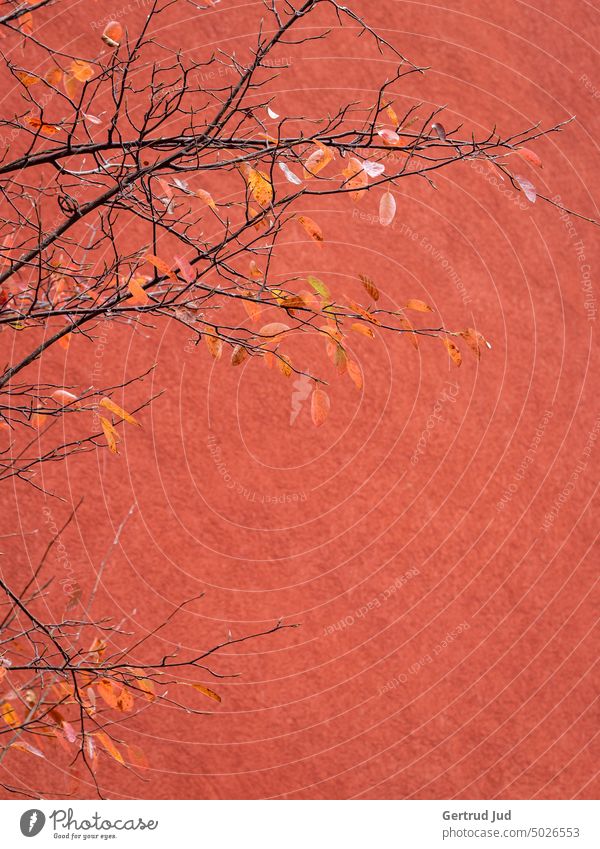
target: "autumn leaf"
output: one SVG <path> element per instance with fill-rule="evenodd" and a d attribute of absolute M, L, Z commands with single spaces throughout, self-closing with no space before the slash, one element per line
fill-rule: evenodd
<path fill-rule="evenodd" d="M 304 164 L 304 175 L 306 179 L 316 176 L 333 160 L 334 156 L 333 152 L 326 146 L 320 142 L 316 141 L 315 143 L 318 149 L 310 154 Z"/>
<path fill-rule="evenodd" d="M 531 203 L 535 203 L 537 197 L 537 193 L 534 184 L 526 178 L 520 175 L 515 174 L 514 177 L 515 180 L 522 190 L 527 198 Z"/>
<path fill-rule="evenodd" d="M 145 769 L 149 768 L 149 763 L 144 751 L 141 748 L 134 745 L 128 745 L 126 748 L 131 763 L 138 767 L 145 768 Z"/>
<path fill-rule="evenodd" d="M 307 281 L 309 284 L 326 302 L 330 303 L 332 300 L 330 292 L 327 286 L 318 278 L 312 275 L 307 276 Z"/>
<path fill-rule="evenodd" d="M 68 350 L 70 343 L 71 338 L 73 333 L 67 333 L 58 339 L 57 341 L 60 347 L 61 347 L 65 350 Z"/>
<path fill-rule="evenodd" d="M 155 686 L 154 682 L 146 677 L 143 670 L 136 668 L 132 668 L 131 673 L 136 677 L 132 685 L 138 688 L 143 692 L 145 697 L 149 702 L 153 702 L 156 698 Z"/>
<path fill-rule="evenodd" d="M 95 685 L 98 693 L 106 704 L 110 707 L 116 709 L 117 705 L 117 695 L 111 681 L 107 679 L 102 679 Z"/>
<path fill-rule="evenodd" d="M 77 396 L 70 392 L 66 390 L 62 389 L 58 389 L 52 393 L 52 397 L 63 406 L 70 406 L 77 407 L 79 406 Z"/>
<path fill-rule="evenodd" d="M 36 84 L 40 82 L 39 77 L 33 75 L 26 72 L 20 71 L 16 71 L 15 75 L 24 86 L 29 87 Z"/>
<path fill-rule="evenodd" d="M 347 372 L 357 388 L 357 389 L 361 390 L 363 387 L 363 381 L 361 369 L 358 365 L 354 360 L 348 359 L 347 362 Z"/>
<path fill-rule="evenodd" d="M 386 128 L 382 128 L 377 131 L 385 146 L 395 146 L 399 144 L 400 140 L 400 136 L 396 132 Z"/>
<path fill-rule="evenodd" d="M 351 198 L 356 201 L 360 201 L 364 193 L 364 189 L 368 186 L 368 175 L 363 168 L 363 164 L 355 157 L 351 157 L 348 166 L 343 170 L 342 174 L 346 178 L 344 183 L 342 184 L 342 188 L 347 189 L 353 189 L 350 193 Z"/>
<path fill-rule="evenodd" d="M 472 328 L 468 328 L 460 332 L 460 336 L 465 340 L 470 349 L 474 352 L 478 359 L 480 358 L 482 345 L 484 345 L 491 349 L 491 345 L 485 339 L 481 333 Z"/>
<path fill-rule="evenodd" d="M 79 82 L 70 70 L 69 70 L 64 73 L 63 78 L 63 85 L 66 92 L 68 96 L 71 100 L 76 100 L 79 89 Z"/>
<path fill-rule="evenodd" d="M 329 397 L 325 391 L 316 387 L 313 391 L 311 398 L 311 417 L 313 422 L 317 427 L 322 425 L 328 417 L 330 409 L 330 401 Z"/>
<path fill-rule="evenodd" d="M 259 330 L 258 335 L 262 337 L 268 337 L 268 343 L 274 343 L 279 341 L 284 333 L 289 330 L 289 326 L 281 322 L 272 322 L 265 325 Z"/>
<path fill-rule="evenodd" d="M 103 397 L 99 404 L 122 419 L 128 422 L 128 423 L 140 426 L 138 421 L 133 416 L 118 405 L 108 397 Z"/>
<path fill-rule="evenodd" d="M 50 124 L 43 123 L 37 116 L 27 116 L 25 119 L 28 124 L 34 129 L 39 131 L 47 135 L 55 135 L 60 131 L 60 127 Z"/>
<path fill-rule="evenodd" d="M 240 294 L 243 296 L 242 303 L 245 310 L 248 316 L 252 321 L 256 321 L 260 316 L 261 312 L 261 308 L 257 302 L 252 298 L 252 292 L 245 290 L 240 290 Z"/>
<path fill-rule="evenodd" d="M 117 709 L 122 712 L 132 712 L 134 705 L 134 698 L 130 691 L 123 686 L 117 697 L 116 704 Z"/>
<path fill-rule="evenodd" d="M 23 14 L 17 18 L 17 25 L 23 35 L 31 35 L 33 31 L 33 17 L 31 11 L 27 11 Z"/>
<path fill-rule="evenodd" d="M 200 189 L 195 192 L 196 196 L 212 209 L 216 211 L 217 206 L 214 200 L 208 191 Z"/>
<path fill-rule="evenodd" d="M 115 454 L 119 454 L 117 444 L 119 438 L 116 430 L 110 421 L 104 417 L 100 415 L 100 422 L 110 451 Z"/>
<path fill-rule="evenodd" d="M 131 304 L 138 304 L 143 305 L 148 303 L 150 299 L 142 284 L 147 282 L 146 278 L 138 276 L 133 276 L 127 281 L 127 286 L 131 294 L 131 298 L 127 299 L 127 302 Z"/>
<path fill-rule="evenodd" d="M 432 129 L 441 141 L 446 141 L 446 132 L 442 124 L 435 122 L 431 126 Z"/>
<path fill-rule="evenodd" d="M 186 282 L 191 284 L 195 282 L 196 278 L 196 272 L 192 266 L 186 258 L 175 254 L 174 259 L 177 265 L 180 274 Z"/>
<path fill-rule="evenodd" d="M 4 701 L 0 707 L 0 712 L 5 723 L 11 727 L 15 728 L 20 725 L 20 721 L 16 711 L 10 702 Z"/>
<path fill-rule="evenodd" d="M 364 288 L 374 301 L 379 301 L 380 293 L 372 279 L 362 273 L 358 275 L 360 279 Z"/>
<path fill-rule="evenodd" d="M 415 349 L 418 349 L 418 341 L 412 325 L 408 319 L 402 316 L 399 320 L 400 325 L 403 329 L 408 332 L 411 343 Z"/>
<path fill-rule="evenodd" d="M 286 355 L 282 354 L 277 359 L 277 366 L 279 370 L 285 377 L 289 377 L 292 375 L 293 371 L 290 359 Z"/>
<path fill-rule="evenodd" d="M 29 744 L 21 740 L 10 744 L 10 748 L 16 749 L 24 752 L 29 753 L 41 758 L 45 757 L 42 751 Z"/>
<path fill-rule="evenodd" d="M 152 264 L 161 275 L 169 277 L 174 282 L 176 282 L 176 276 L 170 266 L 165 261 L 153 254 L 149 253 L 144 256 L 144 260 Z"/>
<path fill-rule="evenodd" d="M 110 47 L 117 49 L 120 45 L 123 34 L 123 29 L 119 21 L 111 20 L 106 26 L 101 36 L 102 40 Z"/>
<path fill-rule="evenodd" d="M 248 356 L 248 351 L 246 347 L 241 345 L 236 345 L 233 349 L 231 357 L 231 364 L 234 366 L 240 365 Z"/>
<path fill-rule="evenodd" d="M 351 323 L 351 330 L 360 334 L 366 336 L 370 338 L 374 338 L 374 332 L 371 327 L 357 322 Z"/>
<path fill-rule="evenodd" d="M 297 177 L 285 163 L 279 162 L 278 164 L 285 177 L 287 181 L 295 185 L 301 185 L 302 182 L 300 178 Z"/>
<path fill-rule="evenodd" d="M 462 357 L 460 352 L 456 345 L 453 342 L 446 338 L 445 337 L 442 341 L 449 355 L 453 362 L 457 367 L 461 365 L 462 361 Z"/>
<path fill-rule="evenodd" d="M 382 196 L 379 209 L 379 217 L 380 221 L 383 226 L 389 226 L 392 222 L 396 213 L 396 202 L 393 195 L 390 191 L 386 191 Z"/>
<path fill-rule="evenodd" d="M 245 175 L 247 183 L 256 202 L 263 208 L 269 207 L 273 199 L 273 188 L 271 183 L 267 177 L 262 172 L 249 167 Z"/>
<path fill-rule="evenodd" d="M 94 69 L 86 62 L 79 59 L 74 59 L 70 65 L 70 71 L 74 78 L 81 82 L 85 82 L 91 79 L 94 75 Z"/>
<path fill-rule="evenodd" d="M 530 164 L 536 167 L 543 168 L 542 161 L 538 155 L 530 149 L 522 147 L 523 148 L 519 148 L 515 151 L 519 156 Z"/>
<path fill-rule="evenodd" d="M 45 74 L 45 80 L 51 85 L 55 87 L 59 85 L 63 77 L 63 73 L 61 69 L 57 67 L 54 67 Z"/>
<path fill-rule="evenodd" d="M 217 360 L 222 356 L 223 342 L 221 338 L 217 336 L 205 333 L 204 338 L 206 345 L 212 357 Z"/>
<path fill-rule="evenodd" d="M 406 308 L 414 311 L 425 312 L 432 312 L 431 307 L 421 300 L 417 299 L 409 299 L 406 304 Z"/>
<path fill-rule="evenodd" d="M 313 220 L 307 216 L 302 215 L 298 217 L 298 221 L 310 237 L 318 244 L 322 244 L 324 240 L 322 229 Z"/>
<path fill-rule="evenodd" d="M 221 702 L 221 698 L 216 692 L 209 688 L 203 685 L 194 683 L 190 685 L 197 691 L 218 702 Z"/>
<path fill-rule="evenodd" d="M 94 736 L 99 740 L 105 749 L 114 760 L 123 765 L 125 764 L 124 758 L 113 742 L 107 734 L 103 732 L 97 732 Z"/>
<path fill-rule="evenodd" d="M 393 108 L 392 103 L 388 103 L 386 107 L 386 111 L 390 120 L 393 125 L 397 127 L 399 123 L 398 116 Z"/>

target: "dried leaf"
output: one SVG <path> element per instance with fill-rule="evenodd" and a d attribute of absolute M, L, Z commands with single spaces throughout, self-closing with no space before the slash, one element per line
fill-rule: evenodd
<path fill-rule="evenodd" d="M 527 198 L 531 203 L 535 203 L 537 197 L 537 193 L 534 185 L 528 179 L 523 176 L 515 174 L 514 178 L 524 193 Z"/>
<path fill-rule="evenodd" d="M 231 357 L 231 364 L 234 366 L 240 365 L 248 356 L 248 351 L 246 347 L 241 345 L 236 345 L 233 349 Z"/>
<path fill-rule="evenodd" d="M 375 178 L 379 176 L 384 173 L 385 169 L 385 164 L 378 162 L 373 162 L 369 160 L 365 160 L 361 163 L 364 170 L 370 177 Z"/>
<path fill-rule="evenodd" d="M 31 11 L 27 11 L 20 15 L 17 19 L 17 25 L 23 35 L 31 35 L 33 31 L 33 17 Z"/>
<path fill-rule="evenodd" d="M 543 168 L 542 161 L 538 155 L 533 151 L 525 147 L 516 149 L 517 154 L 530 164 L 536 167 Z"/>
<path fill-rule="evenodd" d="M 212 209 L 216 211 L 217 206 L 214 200 L 208 191 L 200 189 L 195 192 L 196 196 Z"/>
<path fill-rule="evenodd" d="M 325 391 L 316 387 L 313 391 L 311 398 L 311 417 L 313 422 L 317 427 L 322 425 L 328 417 L 330 409 L 330 401 L 329 397 Z"/>
<path fill-rule="evenodd" d="M 94 75 L 94 69 L 86 62 L 79 59 L 74 59 L 70 65 L 70 71 L 74 78 L 81 82 L 85 82 L 91 79 Z"/>
<path fill-rule="evenodd" d="M 286 355 L 282 354 L 277 359 L 277 366 L 282 374 L 286 377 L 290 377 L 293 372 L 291 361 Z"/>
<path fill-rule="evenodd" d="M 140 276 L 133 276 L 128 280 L 127 285 L 132 297 L 127 300 L 127 303 L 143 305 L 149 303 L 150 299 L 142 284 L 148 282 L 147 279 Z"/>
<path fill-rule="evenodd" d="M 442 341 L 448 353 L 454 364 L 458 367 L 462 364 L 462 357 L 460 352 L 456 345 L 450 340 L 445 337 Z"/>
<path fill-rule="evenodd" d="M 22 71 L 16 71 L 15 75 L 24 86 L 29 87 L 40 82 L 39 77 Z"/>
<path fill-rule="evenodd" d="M 187 283 L 194 283 L 197 275 L 193 267 L 186 258 L 175 254 L 174 259 L 177 265 L 179 273 Z"/>
<path fill-rule="evenodd" d="M 385 128 L 384 128 L 377 131 L 386 146 L 397 146 L 400 142 L 400 136 L 395 131 Z"/>
<path fill-rule="evenodd" d="M 312 288 L 328 303 L 331 303 L 332 299 L 328 287 L 318 278 L 312 275 L 307 276 L 307 281 Z"/>
<path fill-rule="evenodd" d="M 176 277 L 172 269 L 165 261 L 153 254 L 146 254 L 144 257 L 145 260 L 154 266 L 161 275 L 169 277 L 174 282 L 176 282 Z"/>
<path fill-rule="evenodd" d="M 481 333 L 472 328 L 468 328 L 460 332 L 461 337 L 465 340 L 470 349 L 474 352 L 478 359 L 480 358 L 482 345 L 484 345 L 491 349 L 491 345 L 485 339 Z"/>
<path fill-rule="evenodd" d="M 117 432 L 111 422 L 103 416 L 100 416 L 100 420 L 105 437 L 110 451 L 115 454 L 119 454 L 117 444 L 119 438 Z"/>
<path fill-rule="evenodd" d="M 207 347 L 212 357 L 217 360 L 222 356 L 223 346 L 223 342 L 221 338 L 217 336 L 205 333 L 204 338 Z"/>
<path fill-rule="evenodd" d="M 298 221 L 310 237 L 318 244 L 322 244 L 324 240 L 322 229 L 313 220 L 307 216 L 302 215 L 298 217 Z"/>
<path fill-rule="evenodd" d="M 347 361 L 347 370 L 348 374 L 354 383 L 357 389 L 361 390 L 363 387 L 363 379 L 361 370 L 357 363 L 353 360 L 349 359 Z"/>
<path fill-rule="evenodd" d="M 279 322 L 272 322 L 262 326 L 257 335 L 264 337 L 268 337 L 268 342 L 271 344 L 278 342 L 284 333 L 289 330 L 289 325 Z"/>
<path fill-rule="evenodd" d="M 110 47 L 117 49 L 120 45 L 123 34 L 123 29 L 119 21 L 111 20 L 106 26 L 101 36 L 102 40 Z"/>
<path fill-rule="evenodd" d="M 15 728 L 20 725 L 20 721 L 16 711 L 10 702 L 4 701 L 0 707 L 0 712 L 5 723 L 11 727 Z"/>
<path fill-rule="evenodd" d="M 431 126 L 433 130 L 440 140 L 446 141 L 446 131 L 441 123 L 434 122 Z"/>
<path fill-rule="evenodd" d="M 278 162 L 279 167 L 288 181 L 289 182 L 295 185 L 301 185 L 302 182 L 300 178 L 298 178 L 284 162 Z"/>
<path fill-rule="evenodd" d="M 221 698 L 216 692 L 209 688 L 203 685 L 194 683 L 190 685 L 197 691 L 218 702 L 221 702 Z"/>
<path fill-rule="evenodd" d="M 11 749 L 12 748 L 25 752 L 29 753 L 41 758 L 45 758 L 43 752 L 31 745 L 26 742 L 20 740 L 9 745 Z"/>
<path fill-rule="evenodd" d="M 310 154 L 304 165 L 304 175 L 306 179 L 315 176 L 329 164 L 333 160 L 334 156 L 333 152 L 323 144 L 317 141 L 315 143 L 318 149 Z"/>
<path fill-rule="evenodd" d="M 370 338 L 374 338 L 374 332 L 370 326 L 356 322 L 351 324 L 351 330 L 358 333 Z"/>
<path fill-rule="evenodd" d="M 60 127 L 50 124 L 43 123 L 38 116 L 27 116 L 25 119 L 28 124 L 34 129 L 39 131 L 47 135 L 55 135 L 60 131 Z"/>
<path fill-rule="evenodd" d="M 133 416 L 118 405 L 108 397 L 103 397 L 100 402 L 100 405 L 104 407 L 122 419 L 131 424 L 138 425 L 139 427 L 139 423 Z"/>
<path fill-rule="evenodd" d="M 52 86 L 57 87 L 60 83 L 63 77 L 63 73 L 61 69 L 57 67 L 54 67 L 45 74 L 45 80 Z"/>
<path fill-rule="evenodd" d="M 262 208 L 266 208 L 272 203 L 273 197 L 273 188 L 267 176 L 261 172 L 253 168 L 249 168 L 246 174 L 246 181 L 255 200 Z"/>
<path fill-rule="evenodd" d="M 367 292 L 373 299 L 374 301 L 378 301 L 380 296 L 379 291 L 373 281 L 368 276 L 361 273 L 359 276 L 363 286 Z"/>
<path fill-rule="evenodd" d="M 392 222 L 396 213 L 396 202 L 394 196 L 390 191 L 386 191 L 382 196 L 379 209 L 379 217 L 380 221 L 383 226 L 389 226 Z"/>
<path fill-rule="evenodd" d="M 113 742 L 107 734 L 103 732 L 97 732 L 94 736 L 99 740 L 105 749 L 114 760 L 123 765 L 125 764 L 124 758 Z"/>
<path fill-rule="evenodd" d="M 69 406 L 74 407 L 78 407 L 77 398 L 74 394 L 64 389 L 55 390 L 52 394 L 52 397 L 64 407 Z"/>
<path fill-rule="evenodd" d="M 421 300 L 417 299 L 409 299 L 406 304 L 406 308 L 414 311 L 423 312 L 432 312 L 431 307 Z"/>
<path fill-rule="evenodd" d="M 342 173 L 345 178 L 345 182 L 341 185 L 343 189 L 351 189 L 350 197 L 357 202 L 364 196 L 364 191 L 368 185 L 368 174 L 363 168 L 363 163 L 355 157 L 350 157 L 348 166 L 344 169 Z"/>

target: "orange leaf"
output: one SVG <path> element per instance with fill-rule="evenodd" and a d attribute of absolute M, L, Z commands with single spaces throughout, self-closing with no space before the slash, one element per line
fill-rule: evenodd
<path fill-rule="evenodd" d="M 275 343 L 279 341 L 284 333 L 289 330 L 289 326 L 280 322 L 273 322 L 265 325 L 260 329 L 257 335 L 264 337 L 268 337 L 268 343 Z"/>
<path fill-rule="evenodd" d="M 374 332 L 371 327 L 360 323 L 354 322 L 351 326 L 351 330 L 361 334 L 370 338 L 374 338 Z"/>
<path fill-rule="evenodd" d="M 481 353 L 481 346 L 486 345 L 489 349 L 491 346 L 480 333 L 472 328 L 468 328 L 460 332 L 461 337 L 463 338 L 469 347 L 476 355 L 479 360 Z"/>
<path fill-rule="evenodd" d="M 352 360 L 348 359 L 347 364 L 347 370 L 348 374 L 354 383 L 357 389 L 361 390 L 363 387 L 363 381 L 362 374 L 360 368 L 356 362 Z"/>
<path fill-rule="evenodd" d="M 23 71 L 16 71 L 15 75 L 24 86 L 29 87 L 41 81 L 38 77 Z"/>
<path fill-rule="evenodd" d="M 372 280 L 367 276 L 363 274 L 359 274 L 359 277 L 364 287 L 368 294 L 372 297 L 374 301 L 378 301 L 380 296 L 379 291 Z"/>
<path fill-rule="evenodd" d="M 139 422 L 130 414 L 114 402 L 109 397 L 103 397 L 99 404 L 130 424 L 139 425 Z"/>
<path fill-rule="evenodd" d="M 115 709 L 117 708 L 117 701 L 118 697 L 111 681 L 107 679 L 102 679 L 96 684 L 96 688 L 99 694 L 108 706 Z"/>
<path fill-rule="evenodd" d="M 130 691 L 124 687 L 117 696 L 117 701 L 116 706 L 119 711 L 124 712 L 130 712 L 133 710 L 134 702 L 134 698 Z"/>
<path fill-rule="evenodd" d="M 68 350 L 72 333 L 68 333 L 58 339 L 58 343 L 63 349 Z"/>
<path fill-rule="evenodd" d="M 39 131 L 47 135 L 54 135 L 60 131 L 60 128 L 54 125 L 50 124 L 46 124 L 41 121 L 38 117 L 34 116 L 27 116 L 25 119 L 28 124 L 34 129 Z"/>
<path fill-rule="evenodd" d="M 0 706 L 0 712 L 5 723 L 10 726 L 14 728 L 18 727 L 20 723 L 17 713 L 10 702 L 6 701 Z"/>
<path fill-rule="evenodd" d="M 246 181 L 255 200 L 261 207 L 266 208 L 271 204 L 273 197 L 273 188 L 268 178 L 261 172 L 252 168 L 248 168 L 246 175 Z"/>
<path fill-rule="evenodd" d="M 518 148 L 515 152 L 530 164 L 536 167 L 543 168 L 542 162 L 540 158 L 536 153 L 531 150 L 527 148 Z"/>
<path fill-rule="evenodd" d="M 404 330 L 409 331 L 409 336 L 411 343 L 416 350 L 418 347 L 418 342 L 416 334 L 414 332 L 413 327 L 409 320 L 403 317 L 399 319 L 400 325 Z"/>
<path fill-rule="evenodd" d="M 17 25 L 21 32 L 25 35 L 31 35 L 33 31 L 33 17 L 31 12 L 27 11 L 22 15 L 17 18 Z"/>
<path fill-rule="evenodd" d="M 152 254 L 145 254 L 144 259 L 155 267 L 162 275 L 167 276 L 173 281 L 176 282 L 176 277 L 170 266 L 163 260 Z"/>
<path fill-rule="evenodd" d="M 216 692 L 211 689 L 200 684 L 191 684 L 192 687 L 197 691 L 218 702 L 221 702 L 221 698 Z"/>
<path fill-rule="evenodd" d="M 174 259 L 177 264 L 180 275 L 182 276 L 187 283 L 194 283 L 196 279 L 196 273 L 188 260 L 184 257 L 176 255 Z"/>
<path fill-rule="evenodd" d="M 306 179 L 315 176 L 333 160 L 334 156 L 332 151 L 319 141 L 315 142 L 318 149 L 310 154 L 304 165 L 304 175 Z"/>
<path fill-rule="evenodd" d="M 126 303 L 143 305 L 148 303 L 150 299 L 142 284 L 148 281 L 144 277 L 134 276 L 128 280 L 127 285 L 132 297 L 128 298 Z"/>
<path fill-rule="evenodd" d="M 456 366 L 458 367 L 461 365 L 462 359 L 461 353 L 454 343 L 445 337 L 442 341 L 450 357 Z"/>
<path fill-rule="evenodd" d="M 430 312 L 433 310 L 426 303 L 421 300 L 417 299 L 409 299 L 406 304 L 406 308 L 416 311 L 425 312 Z"/>
<path fill-rule="evenodd" d="M 322 230 L 312 219 L 307 216 L 301 216 L 298 217 L 298 221 L 312 239 L 319 244 L 323 243 L 324 239 Z"/>
<path fill-rule="evenodd" d="M 207 205 L 211 208 L 215 210 L 218 208 L 215 202 L 209 192 L 205 191 L 206 190 L 198 189 L 195 194 L 200 199 Z"/>
<path fill-rule="evenodd" d="M 63 73 L 61 69 L 57 67 L 54 67 L 45 74 L 45 78 L 47 82 L 51 85 L 55 87 L 59 85 L 62 79 Z"/>
<path fill-rule="evenodd" d="M 79 59 L 74 59 L 71 63 L 70 68 L 71 74 L 80 82 L 86 82 L 94 76 L 94 69 L 86 62 Z"/>
<path fill-rule="evenodd" d="M 329 397 L 325 391 L 315 387 L 311 397 L 311 415 L 313 423 L 317 426 L 321 426 L 327 418 L 330 410 L 330 401 Z"/>
<path fill-rule="evenodd" d="M 110 47 L 117 49 L 120 45 L 123 34 L 123 28 L 119 22 L 112 20 L 106 26 L 101 36 L 102 40 Z"/>
<path fill-rule="evenodd" d="M 52 393 L 52 397 L 64 407 L 67 406 L 77 407 L 80 406 L 77 402 L 77 396 L 66 390 L 60 389 L 56 390 Z"/>
<path fill-rule="evenodd" d="M 133 668 L 131 671 L 135 678 L 132 686 L 139 688 L 144 693 L 145 697 L 149 702 L 153 702 L 156 698 L 155 687 L 154 682 L 150 679 L 144 677 L 144 672 L 140 669 Z"/>
<path fill-rule="evenodd" d="M 277 360 L 277 366 L 282 374 L 286 377 L 290 377 L 293 371 L 290 360 L 287 356 L 282 354 Z"/>
<path fill-rule="evenodd" d="M 126 764 L 123 757 L 113 742 L 105 732 L 97 732 L 94 736 L 99 739 L 103 746 L 113 759 L 122 765 Z"/>
<path fill-rule="evenodd" d="M 139 747 L 132 745 L 126 746 L 129 757 L 129 760 L 134 764 L 139 767 L 144 768 L 149 768 L 149 763 L 147 758 L 143 750 Z"/>
<path fill-rule="evenodd" d="M 117 432 L 111 422 L 103 416 L 100 416 L 100 420 L 105 437 L 110 451 L 115 454 L 119 454 L 117 444 L 119 438 Z"/>
<path fill-rule="evenodd" d="M 206 344 L 211 355 L 214 359 L 218 359 L 222 356 L 223 343 L 221 338 L 217 336 L 211 335 L 205 332 L 204 339 Z"/>
<path fill-rule="evenodd" d="M 364 189 L 368 186 L 368 174 L 363 169 L 362 163 L 355 157 L 351 157 L 348 166 L 344 169 L 342 173 L 346 180 L 342 187 L 345 189 L 352 189 L 350 195 L 353 200 L 358 201 L 365 195 Z"/>

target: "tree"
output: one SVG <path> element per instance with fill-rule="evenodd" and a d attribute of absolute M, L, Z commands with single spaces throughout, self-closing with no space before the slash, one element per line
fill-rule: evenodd
<path fill-rule="evenodd" d="M 255 47 L 247 57 L 219 52 L 207 57 L 185 56 L 161 41 L 157 22 L 183 0 L 153 0 L 140 32 L 128 33 L 118 21 L 109 22 L 87 56 L 73 55 L 45 39 L 36 22 L 48 5 L 60 14 L 61 0 L 16 5 L 0 19 L 7 37 L 2 52 L 4 70 L 19 89 L 23 108 L 0 121 L 7 144 L 0 162 L 0 326 L 11 350 L 0 378 L 0 419 L 6 441 L 0 452 L 0 481 L 15 478 L 44 491 L 37 475 L 40 465 L 103 446 L 118 454 L 119 427 L 138 425 L 138 409 L 129 412 L 125 390 L 144 374 L 111 385 L 69 386 L 37 378 L 39 363 L 51 348 L 90 344 L 107 321 L 129 328 L 173 321 L 184 326 L 196 345 L 207 346 L 206 357 L 229 359 L 233 368 L 253 359 L 287 379 L 296 373 L 311 381 L 311 414 L 316 427 L 325 423 L 331 402 L 317 363 L 297 361 L 290 336 L 299 332 L 316 335 L 339 373 L 362 390 L 362 371 L 347 353 L 346 339 L 351 332 L 368 338 L 387 332 L 444 345 L 453 364 L 460 367 L 465 346 L 479 357 L 487 342 L 478 328 L 449 329 L 432 320 L 430 306 L 410 297 L 401 311 L 384 306 L 376 283 L 365 272 L 357 275 L 362 295 L 349 298 L 313 275 L 302 279 L 290 268 L 282 276 L 277 251 L 282 235 L 294 227 L 318 251 L 327 234 L 304 210 L 313 196 L 329 195 L 358 202 L 369 192 L 378 196 L 380 225 L 389 227 L 396 213 L 395 191 L 402 180 L 421 180 L 433 186 L 436 172 L 475 159 L 528 197 L 552 204 L 521 171 L 542 166 L 530 143 L 563 127 L 562 123 L 543 131 L 537 125 L 505 137 L 494 129 L 480 139 L 444 125 L 440 109 L 403 108 L 398 88 L 407 75 L 423 73 L 354 12 L 335 0 L 267 0 Z M 81 599 L 74 589 L 61 622 L 49 623 L 36 616 L 36 603 L 49 584 L 39 582 L 46 554 L 32 580 L 19 590 L 0 580 L 4 609 L 0 634 L 3 720 L 1 758 L 13 747 L 41 756 L 40 740 L 65 743 L 67 755 L 94 776 L 99 746 L 117 763 L 132 762 L 111 730 L 111 713 L 131 713 L 138 699 L 167 700 L 166 687 L 182 668 L 208 670 L 203 662 L 230 642 L 221 643 L 195 657 L 139 659 L 139 644 L 112 645 L 119 626 L 78 613 Z M 327 36 L 333 25 L 350 24 L 380 52 L 396 58 L 397 71 L 382 83 L 373 103 L 342 103 L 334 114 L 278 116 L 269 87 L 286 69 L 278 53 Z M 134 219 L 148 233 L 143 244 L 130 244 L 126 225 Z M 64 422 L 76 418 L 78 435 L 66 437 Z M 195 688 L 211 700 L 219 697 L 212 689 L 198 683 Z M 307 36 L 303 26 L 309 16 L 320 29 Z M 56 424 L 63 426 L 63 439 L 54 437 Z M 278 622 L 267 634 L 287 627 Z"/>

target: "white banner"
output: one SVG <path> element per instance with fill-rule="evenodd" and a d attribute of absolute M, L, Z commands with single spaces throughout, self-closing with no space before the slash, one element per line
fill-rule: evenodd
<path fill-rule="evenodd" d="M 216 849 L 343 849 L 384 846 L 388 849 L 486 848 L 521 849 L 540 847 L 555 849 L 596 849 L 600 846 L 600 803 L 593 801 L 494 801 L 94 801 L 0 801 L 0 846 L 10 848 L 24 846 L 37 847 L 66 845 L 67 841 L 81 845 L 112 845 L 120 847 L 171 847 L 178 849 L 206 846 Z"/>

